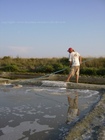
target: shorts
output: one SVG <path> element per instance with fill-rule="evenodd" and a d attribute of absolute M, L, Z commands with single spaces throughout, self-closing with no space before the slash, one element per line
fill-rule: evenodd
<path fill-rule="evenodd" d="M 76 118 L 78 113 L 78 109 L 70 109 L 68 113 L 67 111 L 67 120 L 68 122 L 72 121 Z"/>
<path fill-rule="evenodd" d="M 75 76 L 79 76 L 79 74 L 80 66 L 72 66 L 71 69 L 70 73 L 72 76 L 77 75 Z"/>

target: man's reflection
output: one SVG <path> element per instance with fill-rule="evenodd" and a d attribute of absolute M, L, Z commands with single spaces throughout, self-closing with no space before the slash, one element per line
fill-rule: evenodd
<path fill-rule="evenodd" d="M 79 115 L 78 102 L 78 93 L 75 93 L 75 98 L 71 98 L 70 96 L 67 97 L 68 103 L 69 105 L 67 113 L 67 119 L 66 123 L 68 123 L 74 120 L 76 117 L 77 116 Z"/>

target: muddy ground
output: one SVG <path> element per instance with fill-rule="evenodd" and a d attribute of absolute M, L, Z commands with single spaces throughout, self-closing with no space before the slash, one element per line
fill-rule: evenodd
<path fill-rule="evenodd" d="M 66 81 L 67 77 L 67 75 L 53 74 L 22 74 L 16 73 L 18 74 L 12 73 L 10 73 L 4 72 L 0 74 L 0 78 L 11 79 L 15 80 L 16 79 L 28 79 L 43 80 L 41 79 L 47 80 L 62 81 Z M 94 84 L 100 84 L 105 85 L 105 77 L 99 76 L 90 76 L 80 75 L 79 79 L 79 83 L 83 83 Z M 75 82 L 75 77 L 72 77 L 71 80 L 71 82 Z"/>

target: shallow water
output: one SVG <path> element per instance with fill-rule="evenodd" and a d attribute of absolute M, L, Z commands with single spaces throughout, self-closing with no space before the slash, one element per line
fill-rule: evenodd
<path fill-rule="evenodd" d="M 63 87 L 58 86 L 48 87 L 44 85 L 40 87 L 34 86 L 24 86 L 20 88 L 14 88 L 10 85 L 4 85 L 0 86 L 0 140 L 63 140 L 65 136 L 68 132 L 70 128 L 73 124 L 73 122 L 67 125 L 66 123 L 68 106 L 67 97 L 69 94 L 73 99 L 74 97 L 75 92 L 77 92 L 79 97 L 79 104 L 80 114 L 85 114 L 87 109 L 89 109 L 92 104 L 96 102 L 99 98 L 99 92 L 90 90 L 68 89 L 67 90 L 65 86 Z M 76 118 L 74 122 L 75 122 L 80 118 Z"/>

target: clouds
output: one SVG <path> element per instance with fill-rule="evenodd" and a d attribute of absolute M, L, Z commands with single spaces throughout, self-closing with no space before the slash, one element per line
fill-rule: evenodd
<path fill-rule="evenodd" d="M 14 52 L 16 53 L 23 54 L 25 53 L 26 55 L 29 51 L 29 47 L 19 46 L 10 46 L 9 49 Z"/>
<path fill-rule="evenodd" d="M 6 47 L 3 48 L 6 50 L 3 54 L 0 54 L 0 56 L 3 56 L 1 57 L 6 56 L 17 57 L 15 56 L 22 57 L 29 57 L 30 52 L 31 54 L 32 48 L 31 47 L 21 46 L 7 46 L 9 47 L 4 48 Z"/>

